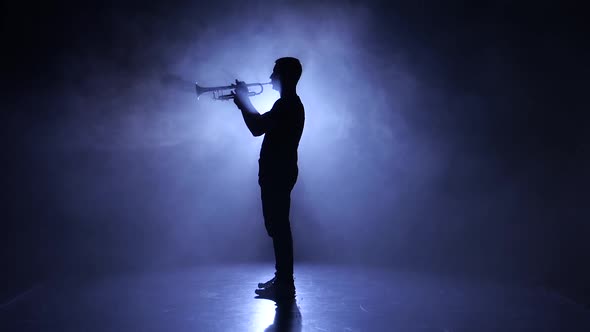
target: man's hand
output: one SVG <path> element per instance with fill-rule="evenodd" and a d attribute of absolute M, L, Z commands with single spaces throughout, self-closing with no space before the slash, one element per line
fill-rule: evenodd
<path fill-rule="evenodd" d="M 242 109 L 245 105 L 247 105 L 250 103 L 248 93 L 249 95 L 249 91 L 247 87 L 243 81 L 240 81 L 236 79 L 236 86 L 235 90 L 231 92 L 231 95 L 235 97 L 233 97 L 234 102 L 238 108 Z"/>
<path fill-rule="evenodd" d="M 249 92 L 248 88 L 244 82 L 236 79 L 235 87 L 231 94 L 236 105 L 240 110 L 246 124 L 251 133 L 255 136 L 259 136 L 265 133 L 265 124 L 262 120 L 262 116 L 255 108 L 252 104 L 249 98 Z"/>

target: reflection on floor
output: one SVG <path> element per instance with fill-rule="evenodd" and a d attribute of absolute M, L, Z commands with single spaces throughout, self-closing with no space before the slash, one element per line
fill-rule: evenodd
<path fill-rule="evenodd" d="M 526 288 L 487 282 L 469 281 L 381 269 L 375 269 L 310 265 L 296 266 L 297 300 L 295 304 L 278 306 L 272 301 L 255 298 L 254 290 L 258 282 L 268 280 L 274 271 L 270 265 L 253 265 L 212 266 L 163 272 L 116 276 L 89 281 L 48 282 L 0 308 L 0 331 L 168 331 L 172 332 L 191 331 L 435 331 L 443 332 L 472 331 L 590 331 L 590 311 L 551 292 L 535 288 Z"/>

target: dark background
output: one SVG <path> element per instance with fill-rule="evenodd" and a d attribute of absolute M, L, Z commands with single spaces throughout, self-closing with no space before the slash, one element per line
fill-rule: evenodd
<path fill-rule="evenodd" d="M 275 58 L 291 54 L 301 59 L 305 69 L 299 89 L 308 117 L 300 149 L 300 179 L 293 193 L 292 219 L 297 261 L 381 265 L 429 272 L 527 281 L 553 288 L 583 303 L 590 304 L 589 190 L 588 78 L 590 54 L 584 46 L 581 9 L 542 1 L 527 6 L 505 1 L 473 4 L 414 1 L 412 5 L 388 1 L 363 3 L 349 1 L 165 2 L 123 3 L 4 4 L 2 23 L 2 230 L 1 235 L 2 301 L 46 278 L 74 275 L 90 276 L 215 263 L 271 260 L 270 242 L 263 230 L 256 180 L 256 162 L 260 140 L 251 138 L 231 102 L 219 103 L 174 91 L 159 82 L 163 75 L 172 74 L 208 85 L 226 85 L 236 78 L 266 82 Z M 262 111 L 278 96 L 257 97 Z"/>

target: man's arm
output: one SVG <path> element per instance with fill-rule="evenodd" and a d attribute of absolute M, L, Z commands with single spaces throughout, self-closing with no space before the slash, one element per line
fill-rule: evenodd
<path fill-rule="evenodd" d="M 248 97 L 243 103 L 237 107 L 240 109 L 245 123 L 254 137 L 260 136 L 266 132 L 263 123 L 262 119 L 262 115 L 257 111 L 251 103 Z"/>
<path fill-rule="evenodd" d="M 273 118 L 273 110 L 261 115 L 252 104 L 247 94 L 247 89 L 244 91 L 237 87 L 235 95 L 232 91 L 234 98 L 234 102 L 241 111 L 245 123 L 253 136 L 257 137 L 262 135 L 269 131 L 274 124 Z"/>

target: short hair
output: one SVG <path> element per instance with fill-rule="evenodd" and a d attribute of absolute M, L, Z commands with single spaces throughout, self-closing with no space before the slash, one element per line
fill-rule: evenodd
<path fill-rule="evenodd" d="M 282 57 L 275 61 L 277 71 L 281 80 L 284 84 L 289 85 L 296 86 L 301 76 L 302 72 L 302 66 L 300 62 L 297 58 L 291 57 Z"/>

